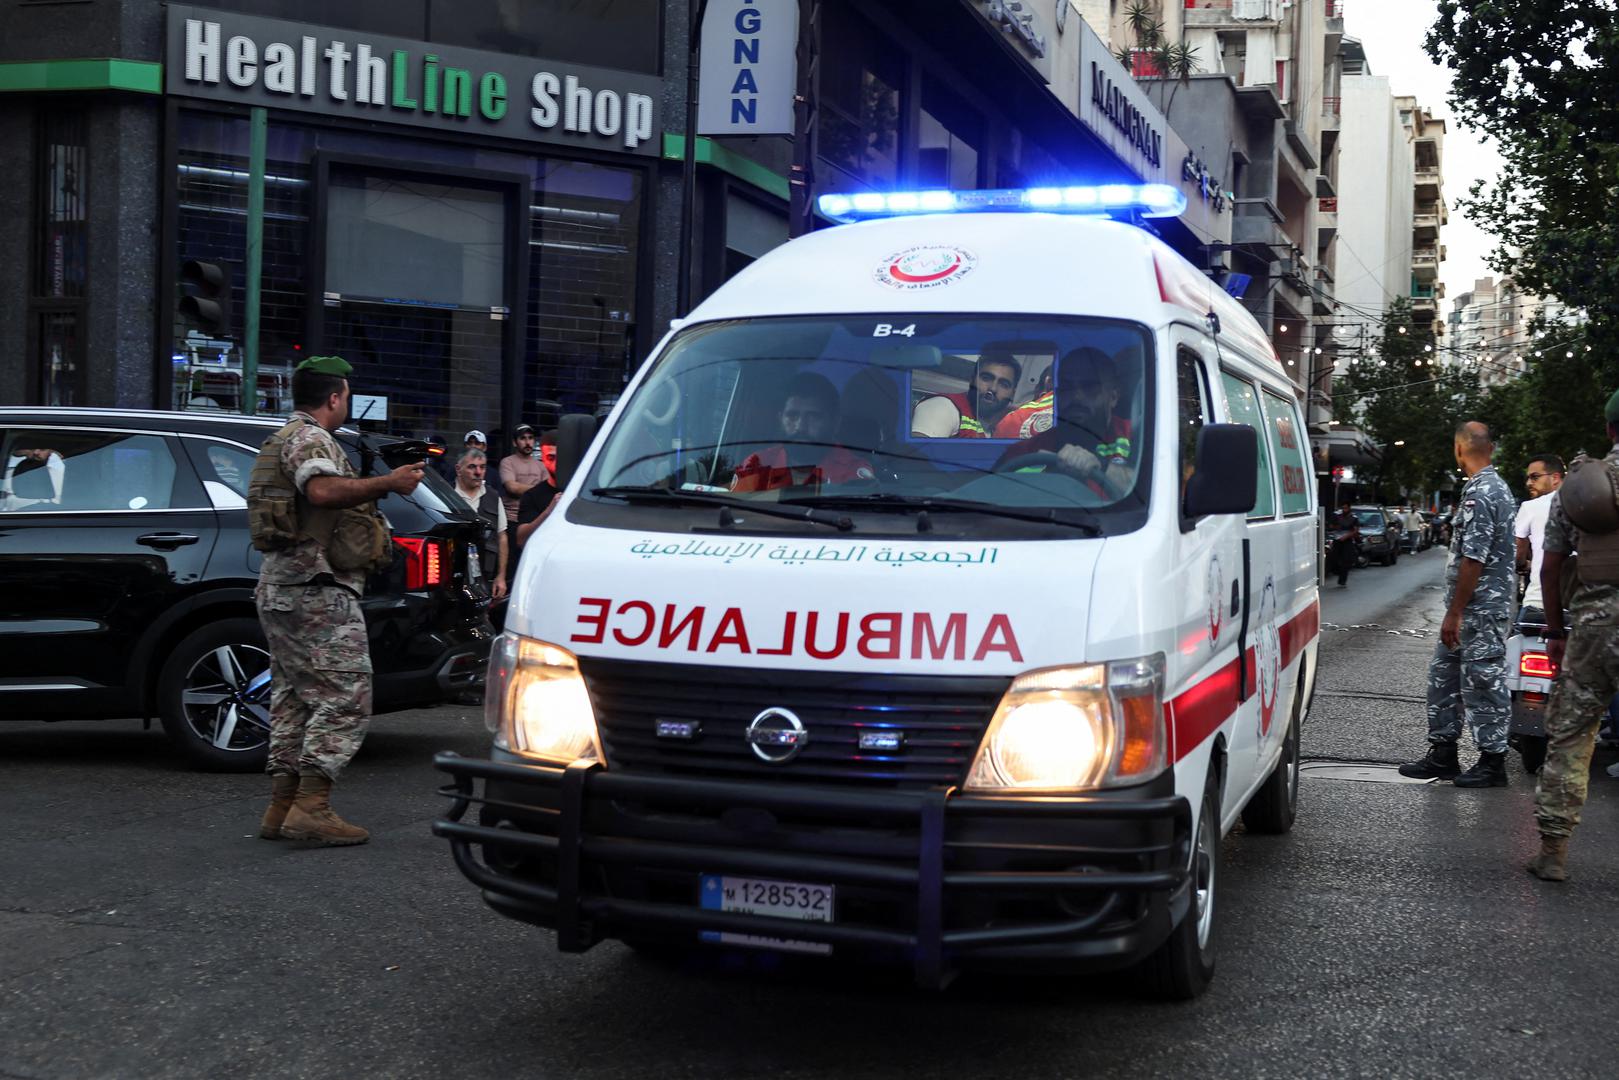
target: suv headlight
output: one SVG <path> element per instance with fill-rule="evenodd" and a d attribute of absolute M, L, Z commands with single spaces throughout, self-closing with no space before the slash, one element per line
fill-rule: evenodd
<path fill-rule="evenodd" d="M 496 745 L 530 757 L 565 764 L 578 760 L 604 761 L 589 695 L 574 655 L 569 650 L 507 631 L 497 638 L 491 652 L 485 699 L 485 724 L 496 736 Z"/>
<path fill-rule="evenodd" d="M 1017 677 L 1001 700 L 969 772 L 965 787 L 972 791 L 1072 792 L 1140 783 L 1161 773 L 1167 765 L 1167 731 L 1162 709 L 1163 654 L 1146 657 L 1098 664 L 1036 670 Z"/>

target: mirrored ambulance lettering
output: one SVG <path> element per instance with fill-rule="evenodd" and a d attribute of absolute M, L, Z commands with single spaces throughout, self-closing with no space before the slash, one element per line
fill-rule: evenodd
<path fill-rule="evenodd" d="M 734 653 L 769 656 L 802 656 L 827 662 L 851 654 L 865 659 L 968 660 L 983 661 L 997 654 L 1019 663 L 1024 658 L 1009 616 L 1001 612 L 976 617 L 968 613 L 811 611 L 747 616 L 741 608 L 667 603 L 660 607 L 643 600 L 616 601 L 609 598 L 581 597 L 571 642 L 579 644 L 615 643 L 627 647 L 652 646 L 695 653 Z"/>

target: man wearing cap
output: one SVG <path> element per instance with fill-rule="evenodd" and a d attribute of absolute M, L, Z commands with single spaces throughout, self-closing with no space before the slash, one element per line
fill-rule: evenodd
<path fill-rule="evenodd" d="M 407 464 L 381 476 L 359 478 L 333 434 L 348 418 L 350 365 L 338 356 L 308 358 L 294 370 L 291 387 L 295 411 L 289 423 L 265 442 L 248 488 L 249 519 L 256 547 L 264 535 L 273 541 L 263 558 L 255 600 L 270 655 L 272 685 L 268 771 L 272 780 L 272 799 L 260 825 L 264 839 L 295 839 L 336 846 L 365 843 L 369 832 L 342 820 L 329 806 L 330 788 L 363 740 L 371 704 L 371 665 L 366 627 L 359 603 L 365 582 L 364 569 L 336 570 L 327 557 L 337 535 L 329 531 L 323 543 L 314 524 L 331 517 L 320 512 L 367 507 L 390 492 L 409 494 L 420 484 L 426 463 Z"/>
<path fill-rule="evenodd" d="M 536 451 L 535 428 L 525 423 L 515 427 L 513 438 L 514 451 L 500 461 L 499 474 L 503 490 L 502 495 L 508 526 L 508 549 L 515 553 L 518 547 L 516 529 L 519 518 L 519 504 L 523 495 L 540 484 L 549 481 L 550 475 Z M 509 562 L 508 570 L 515 570 L 516 558 Z"/>
<path fill-rule="evenodd" d="M 1578 573 L 1571 595 L 1564 595 L 1561 578 L 1568 555 L 1581 550 L 1581 534 L 1570 518 L 1569 509 L 1588 524 L 1590 509 L 1564 502 L 1585 488 L 1571 476 L 1552 496 L 1542 543 L 1540 588 L 1545 601 L 1547 652 L 1558 669 L 1545 719 L 1548 747 L 1535 792 L 1537 826 L 1541 835 L 1541 851 L 1526 867 L 1532 875 L 1547 881 L 1565 881 L 1568 844 L 1585 802 L 1595 737 L 1610 702 L 1619 690 L 1619 585 L 1588 582 Z M 1619 391 L 1607 400 L 1605 411 L 1608 438 L 1613 445 L 1602 462 L 1575 463 L 1577 469 L 1619 469 Z M 1586 543 L 1587 550 L 1608 546 L 1610 532 Z M 1561 596 L 1574 625 L 1565 630 Z"/>
<path fill-rule="evenodd" d="M 1446 571 L 1446 611 L 1428 673 L 1427 706 L 1429 751 L 1423 758 L 1400 765 L 1399 773 L 1412 778 L 1450 780 L 1458 787 L 1505 786 L 1508 782 L 1505 762 L 1511 703 L 1506 684 L 1505 650 L 1516 592 L 1514 531 L 1517 503 L 1491 463 L 1496 445 L 1488 427 L 1479 421 L 1461 423 L 1454 431 L 1454 457 L 1468 478 L 1460 494 Z M 1457 747 L 1466 717 L 1480 756 L 1465 773 L 1459 766 Z"/>

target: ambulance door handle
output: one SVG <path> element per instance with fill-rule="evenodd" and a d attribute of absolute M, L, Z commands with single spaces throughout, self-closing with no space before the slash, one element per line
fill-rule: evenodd
<path fill-rule="evenodd" d="M 1231 591 L 1231 598 L 1230 613 L 1233 618 L 1240 612 L 1240 582 L 1233 579 Z"/>

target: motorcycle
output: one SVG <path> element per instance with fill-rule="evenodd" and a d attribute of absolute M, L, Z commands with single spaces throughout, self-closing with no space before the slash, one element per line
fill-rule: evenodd
<path fill-rule="evenodd" d="M 1545 713 L 1557 667 L 1548 654 L 1544 613 L 1540 609 L 1528 607 L 1520 609 L 1511 637 L 1506 642 L 1506 682 L 1511 700 L 1511 715 L 1508 732 L 1508 744 L 1519 753 L 1526 772 L 1536 775 L 1545 761 L 1547 748 Z"/>

